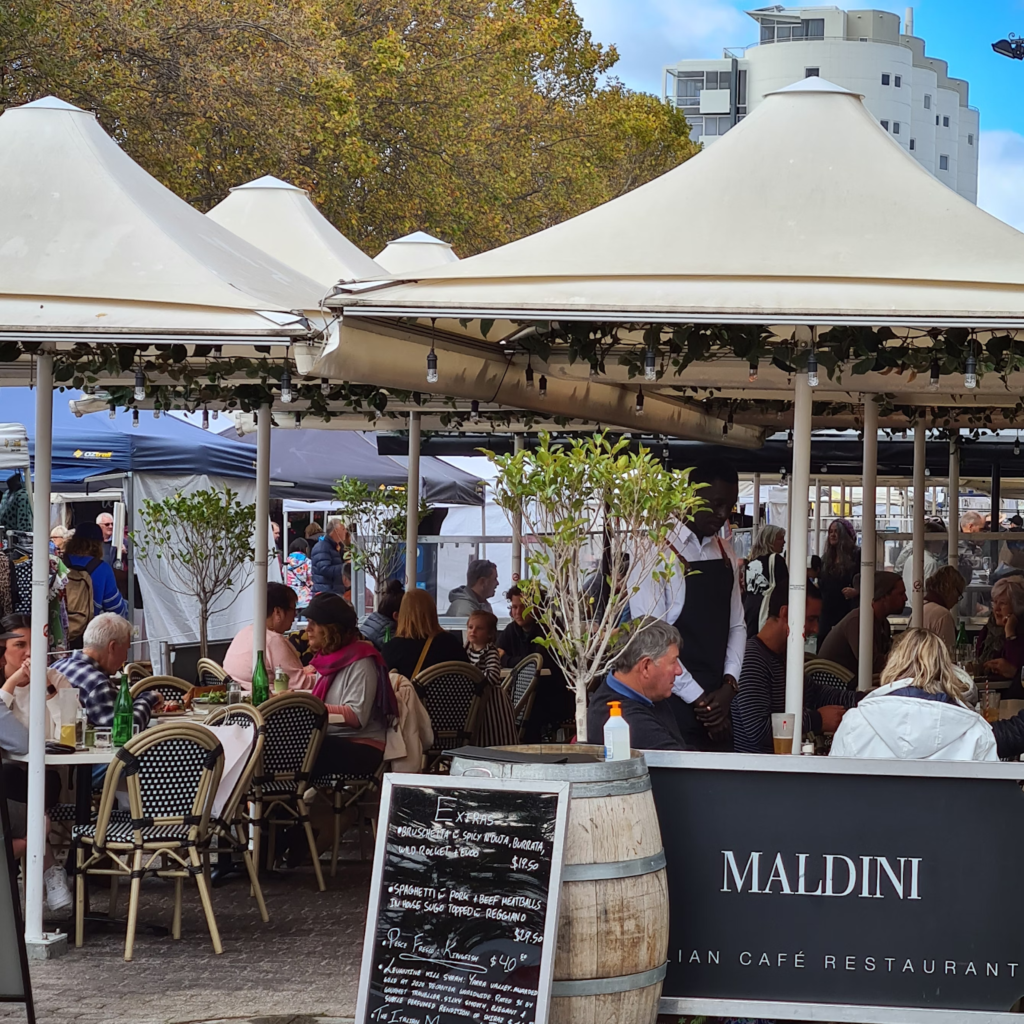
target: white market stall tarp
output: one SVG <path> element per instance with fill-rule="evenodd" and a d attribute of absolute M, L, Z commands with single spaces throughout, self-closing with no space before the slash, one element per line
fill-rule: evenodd
<path fill-rule="evenodd" d="M 0 335 L 45 331 L 96 334 L 135 332 L 254 338 L 305 336 L 310 332 L 307 318 L 322 327 L 325 319 L 319 308 L 325 287 L 256 248 L 204 216 L 142 169 L 105 132 L 93 114 L 52 97 L 5 110 L 0 121 Z"/>
<path fill-rule="evenodd" d="M 325 291 L 338 282 L 384 276 L 388 272 L 364 253 L 331 224 L 312 202 L 307 191 L 269 174 L 230 190 L 230 195 L 208 212 L 206 216 L 254 246 L 323 285 Z"/>
<path fill-rule="evenodd" d="M 874 120 L 858 95 L 814 77 L 774 93 L 713 146 L 651 182 L 575 218 L 486 253 L 414 274 L 415 280 L 359 292 L 358 286 L 344 287 L 330 303 L 345 307 L 346 326 L 357 316 L 424 316 L 597 319 L 630 322 L 651 320 L 770 323 L 963 325 L 972 329 L 1024 325 L 1024 235 L 968 202 L 928 172 Z M 498 324 L 489 338 L 502 336 Z"/>

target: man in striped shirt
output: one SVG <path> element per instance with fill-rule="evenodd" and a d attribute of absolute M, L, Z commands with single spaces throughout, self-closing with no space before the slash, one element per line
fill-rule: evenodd
<path fill-rule="evenodd" d="M 785 712 L 785 655 L 789 631 L 788 610 L 788 590 L 777 587 L 771 595 L 768 618 L 759 633 L 747 641 L 738 690 L 731 707 L 735 751 L 745 753 L 773 753 L 771 714 Z M 803 723 L 803 732 L 835 732 L 846 708 L 854 706 L 858 696 L 856 691 L 818 685 L 805 689 Z M 822 598 L 817 588 L 808 581 L 804 635 L 816 633 Z"/>

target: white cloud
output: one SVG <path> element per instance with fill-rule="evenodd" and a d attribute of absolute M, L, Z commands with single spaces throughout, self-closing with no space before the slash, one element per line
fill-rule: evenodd
<path fill-rule="evenodd" d="M 727 0 L 576 0 L 575 6 L 597 42 L 616 45 L 621 57 L 613 72 L 630 87 L 660 95 L 663 66 L 685 58 L 719 58 L 724 46 L 743 46 L 756 40 L 756 24 Z"/>
<path fill-rule="evenodd" d="M 981 131 L 979 142 L 979 207 L 1019 229 L 1024 231 L 1024 136 L 1015 132 L 1004 130 Z"/>

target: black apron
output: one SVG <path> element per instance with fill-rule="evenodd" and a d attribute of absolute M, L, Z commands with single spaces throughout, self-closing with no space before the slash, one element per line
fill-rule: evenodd
<path fill-rule="evenodd" d="M 681 614 L 674 624 L 682 639 L 680 661 L 706 693 L 722 687 L 731 620 L 732 594 L 735 583 L 734 570 L 719 539 L 718 541 L 721 558 L 702 561 L 692 574 L 686 576 L 684 605 Z M 708 751 L 732 751 L 731 737 L 724 740 L 712 740 L 690 705 L 674 695 L 670 701 L 684 739 L 696 749 Z"/>

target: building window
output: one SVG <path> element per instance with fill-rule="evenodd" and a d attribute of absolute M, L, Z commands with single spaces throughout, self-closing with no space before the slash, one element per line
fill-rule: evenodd
<path fill-rule="evenodd" d="M 974 143 L 974 137 L 973 133 L 969 133 L 968 136 L 968 145 L 973 147 Z"/>
<path fill-rule="evenodd" d="M 747 104 L 747 71 L 741 68 L 738 72 L 737 94 L 737 105 L 744 108 Z"/>
<path fill-rule="evenodd" d="M 939 160 L 939 169 L 943 171 L 949 171 L 949 155 L 940 155 Z"/>
<path fill-rule="evenodd" d="M 704 124 L 703 118 L 699 117 L 693 117 L 687 116 L 687 120 L 690 126 L 690 139 L 697 142 L 703 134 Z"/>
<path fill-rule="evenodd" d="M 805 70 L 805 78 L 816 77 L 820 77 L 820 67 L 806 67 Z"/>
<path fill-rule="evenodd" d="M 942 126 L 948 128 L 950 125 L 950 120 L 948 116 L 942 116 Z"/>
<path fill-rule="evenodd" d="M 900 134 L 900 122 L 893 122 L 893 134 Z"/>
<path fill-rule="evenodd" d="M 889 121 L 887 120 L 882 120 L 880 123 L 884 130 L 889 131 Z"/>
<path fill-rule="evenodd" d="M 940 122 L 940 118 L 938 114 L 935 117 L 935 122 L 936 126 L 939 126 Z"/>
<path fill-rule="evenodd" d="M 896 75 L 894 78 L 894 88 L 901 88 L 902 79 L 900 75 Z"/>
<path fill-rule="evenodd" d="M 891 77 L 889 73 L 882 73 L 881 78 L 881 84 L 884 86 L 890 86 Z"/>
<path fill-rule="evenodd" d="M 932 98 L 930 94 L 924 94 L 924 109 L 930 110 L 932 105 Z"/>
<path fill-rule="evenodd" d="M 912 152 L 916 150 L 916 139 L 912 138 L 910 138 L 909 148 Z"/>

